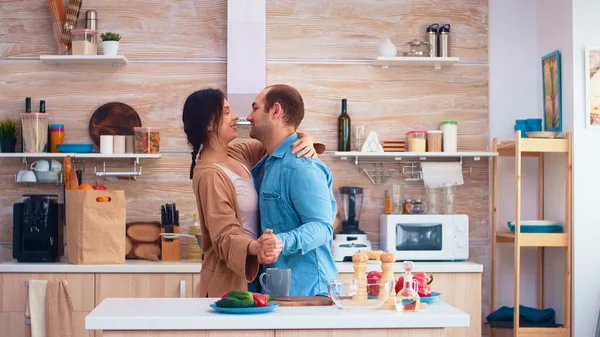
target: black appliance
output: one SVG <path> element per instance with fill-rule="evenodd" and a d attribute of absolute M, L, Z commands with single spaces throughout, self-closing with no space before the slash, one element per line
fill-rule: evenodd
<path fill-rule="evenodd" d="M 63 240 L 64 204 L 58 203 L 58 195 L 46 194 L 28 194 L 22 196 L 22 201 L 13 205 L 13 258 L 20 262 L 57 262 L 64 254 Z"/>

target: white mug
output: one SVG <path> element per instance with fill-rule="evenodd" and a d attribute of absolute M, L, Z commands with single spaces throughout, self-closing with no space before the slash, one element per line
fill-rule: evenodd
<path fill-rule="evenodd" d="M 17 182 L 36 182 L 37 180 L 34 172 L 29 170 L 20 170 L 17 175 Z"/>
<path fill-rule="evenodd" d="M 100 138 L 100 152 L 103 154 L 112 154 L 113 152 L 113 136 L 111 135 L 101 135 Z"/>
<path fill-rule="evenodd" d="M 60 162 L 56 160 L 52 160 L 51 162 L 50 169 L 52 171 L 58 171 L 60 172 L 62 168 L 62 164 Z"/>
<path fill-rule="evenodd" d="M 42 172 L 46 172 L 50 170 L 50 163 L 46 160 L 40 160 L 33 162 L 31 165 L 31 169 L 35 171 Z"/>

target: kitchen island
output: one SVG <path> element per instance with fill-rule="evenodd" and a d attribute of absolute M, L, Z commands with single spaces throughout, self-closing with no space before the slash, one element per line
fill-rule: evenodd
<path fill-rule="evenodd" d="M 397 312 L 393 310 L 368 310 L 364 311 L 340 310 L 337 306 L 289 307 L 279 307 L 270 313 L 246 315 L 233 315 L 218 313 L 208 306 L 218 300 L 214 298 L 105 298 L 85 319 L 85 330 L 102 330 L 101 337 L 213 337 L 246 336 L 269 337 L 318 337 L 322 336 L 335 337 L 371 336 L 384 335 L 390 337 L 439 337 L 446 336 L 447 328 L 468 327 L 471 319 L 468 314 L 441 301 L 432 302 L 426 310 L 409 313 Z"/>

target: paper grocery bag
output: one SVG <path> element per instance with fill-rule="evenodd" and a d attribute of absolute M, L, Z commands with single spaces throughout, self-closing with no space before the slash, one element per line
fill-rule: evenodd
<path fill-rule="evenodd" d="M 67 248 L 68 262 L 72 264 L 125 264 L 126 246 L 126 211 L 124 190 L 66 190 L 65 210 L 66 220 Z"/>

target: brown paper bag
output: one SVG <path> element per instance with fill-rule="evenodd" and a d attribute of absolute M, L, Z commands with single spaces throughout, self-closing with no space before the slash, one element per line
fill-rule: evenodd
<path fill-rule="evenodd" d="M 126 211 L 124 190 L 116 190 L 95 191 L 89 190 L 66 190 L 65 210 L 66 216 L 67 248 L 68 262 L 72 264 L 125 264 L 126 242 Z M 109 202 L 100 202 L 98 198 L 109 198 Z"/>

